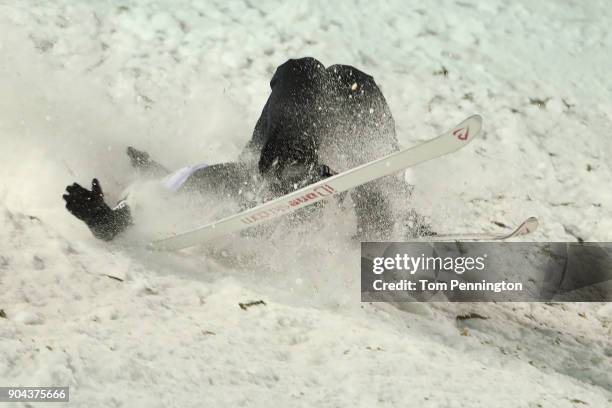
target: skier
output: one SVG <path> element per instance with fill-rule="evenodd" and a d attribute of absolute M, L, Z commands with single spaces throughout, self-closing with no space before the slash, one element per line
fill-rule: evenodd
<path fill-rule="evenodd" d="M 271 93 L 255 126 L 252 137 L 236 162 L 187 167 L 171 173 L 159 164 L 151 160 L 147 153 L 128 147 L 127 152 L 133 166 L 144 172 L 161 177 L 165 187 L 178 192 L 219 193 L 239 198 L 244 185 L 252 182 L 254 173 L 266 182 L 272 197 L 283 195 L 289 192 L 398 150 L 394 121 L 385 99 L 372 77 L 351 66 L 335 65 L 325 68 L 317 59 L 307 58 L 291 59 L 278 67 L 270 83 Z M 90 191 L 76 183 L 68 186 L 63 196 L 68 211 L 85 223 L 97 238 L 111 240 L 131 225 L 132 219 L 129 207 L 124 200 L 112 209 L 105 203 L 102 189 L 98 180 L 93 179 Z M 386 180 L 382 179 L 358 187 L 351 193 L 362 236 L 383 238 L 391 232 L 393 223 L 387 195 Z"/>

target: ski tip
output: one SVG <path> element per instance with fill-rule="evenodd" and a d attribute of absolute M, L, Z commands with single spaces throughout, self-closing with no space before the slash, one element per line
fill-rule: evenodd
<path fill-rule="evenodd" d="M 472 134 L 473 132 L 473 137 L 475 137 L 479 135 L 482 129 L 483 119 L 481 115 L 477 114 L 471 116 L 465 121 L 469 123 L 467 123 L 471 128 Z"/>
<path fill-rule="evenodd" d="M 479 114 L 474 114 L 468 118 L 468 120 L 472 120 L 477 121 L 481 124 L 482 124 L 483 120 L 482 116 Z"/>
<path fill-rule="evenodd" d="M 460 145 L 464 145 L 471 142 L 474 139 L 480 134 L 482 127 L 482 122 L 483 120 L 481 116 L 476 114 L 469 117 L 459 124 L 452 129 L 449 133 Z"/>
<path fill-rule="evenodd" d="M 531 216 L 526 220 L 516 229 L 517 235 L 524 235 L 529 234 L 535 231 L 539 226 L 539 222 L 537 218 L 533 216 Z"/>

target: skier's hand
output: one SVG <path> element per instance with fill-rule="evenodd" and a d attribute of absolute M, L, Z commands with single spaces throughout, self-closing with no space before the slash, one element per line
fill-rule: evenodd
<path fill-rule="evenodd" d="M 78 184 L 74 183 L 66 187 L 67 194 L 63 194 L 63 198 L 66 202 L 66 207 L 68 211 L 91 227 L 103 222 L 109 215 L 112 211 L 110 207 L 104 202 L 104 197 L 102 189 L 98 180 L 93 179 L 90 191 Z"/>
<path fill-rule="evenodd" d="M 322 164 L 316 166 L 316 170 L 317 178 L 312 181 L 312 183 L 325 179 L 338 174 L 339 173 L 330 169 L 329 166 Z M 336 196 L 337 202 L 340 204 L 344 204 L 344 201 L 347 195 L 347 191 L 345 191 Z"/>
<path fill-rule="evenodd" d="M 280 196 L 320 181 L 338 173 L 331 170 L 327 165 L 319 164 L 301 165 L 303 164 L 293 164 L 293 165 L 281 168 L 275 172 L 270 184 L 271 190 L 275 196 Z"/>
<path fill-rule="evenodd" d="M 151 163 L 150 155 L 146 152 L 135 149 L 133 146 L 128 146 L 126 152 L 130 159 L 131 163 L 134 168 L 145 168 Z"/>
<path fill-rule="evenodd" d="M 332 176 L 338 174 L 338 173 L 330 169 L 328 165 L 320 164 L 316 166 L 315 171 L 318 176 L 319 180 L 321 180 Z"/>
<path fill-rule="evenodd" d="M 300 184 L 300 188 L 301 187 L 312 184 L 332 176 L 338 174 L 329 168 L 329 166 L 322 164 L 317 164 L 311 167 L 299 184 Z"/>
<path fill-rule="evenodd" d="M 78 218 L 86 223 L 89 228 L 96 237 L 107 241 L 112 239 L 131 225 L 132 221 L 129 207 L 126 205 L 112 209 L 104 202 L 104 195 L 101 187 L 97 179 L 92 179 L 91 191 L 75 183 L 66 187 L 67 194 L 63 195 L 68 211 Z"/>
<path fill-rule="evenodd" d="M 130 159 L 133 168 L 145 175 L 153 177 L 162 177 L 167 175 L 171 172 L 160 164 L 150 158 L 150 156 L 147 152 L 139 150 L 129 145 L 126 152 Z"/>

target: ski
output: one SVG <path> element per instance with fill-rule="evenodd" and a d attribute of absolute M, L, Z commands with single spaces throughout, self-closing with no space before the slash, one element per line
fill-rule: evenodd
<path fill-rule="evenodd" d="M 410 148 L 404 149 L 381 158 L 351 169 L 239 213 L 209 224 L 163 239 L 151 242 L 149 248 L 154 249 L 175 250 L 190 247 L 219 236 L 251 227 L 292 212 L 371 181 L 432 159 L 437 158 L 461 149 L 479 135 L 482 125 L 482 118 L 478 115 L 472 115 L 449 131 L 435 138 Z"/>
<path fill-rule="evenodd" d="M 488 233 L 472 233 L 446 234 L 436 235 L 425 237 L 421 240 L 430 242 L 451 241 L 501 241 L 527 235 L 535 231 L 539 225 L 539 220 L 535 217 L 530 217 L 509 233 L 504 234 Z"/>

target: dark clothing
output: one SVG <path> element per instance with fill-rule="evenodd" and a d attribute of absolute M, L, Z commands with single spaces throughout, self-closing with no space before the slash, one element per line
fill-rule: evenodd
<path fill-rule="evenodd" d="M 326 68 L 313 57 L 290 60 L 278 67 L 270 83 L 271 93 L 257 122 L 251 139 L 240 156 L 239 163 L 224 164 L 219 167 L 212 166 L 198 171 L 186 183 L 185 188 L 208 192 L 212 188 L 223 189 L 224 194 L 236 193 L 245 185 L 228 180 L 249 180 L 252 171 L 248 164 L 256 162 L 259 173 L 276 187 L 271 196 L 278 196 L 292 191 L 296 185 L 300 187 L 319 180 L 325 172 L 320 166 L 327 166 L 334 172 L 344 171 L 391 153 L 398 150 L 394 121 L 386 101 L 372 77 L 351 66 L 335 65 Z M 393 222 L 384 182 L 379 180 L 356 188 L 351 194 L 363 235 L 383 238 L 392 230 Z M 309 183 L 298 183 L 306 179 Z"/>
<path fill-rule="evenodd" d="M 212 165 L 197 170 L 180 186 L 179 191 L 194 191 L 237 197 L 258 179 L 264 179 L 270 188 L 270 198 L 281 195 L 334 174 L 378 158 L 398 150 L 394 121 L 385 99 L 372 77 L 350 66 L 334 65 L 327 68 L 314 58 L 291 59 L 278 67 L 270 83 L 271 93 L 255 126 L 252 137 L 236 162 Z M 394 227 L 383 180 L 378 180 L 356 188 L 352 193 L 360 226 L 365 235 L 384 237 Z M 128 148 L 128 155 L 136 167 L 162 174 L 167 171 L 164 167 L 150 160 L 147 153 Z M 99 220 L 86 221 L 97 237 L 111 239 L 128 225 L 125 221 L 126 210 L 122 209 L 120 222 L 112 223 L 122 228 L 104 228 L 105 234 L 95 233 L 100 229 Z M 65 198 L 75 209 L 75 199 L 69 194 Z"/>
<path fill-rule="evenodd" d="M 266 174 L 276 165 L 280 169 L 296 164 L 326 164 L 336 171 L 343 171 L 397 150 L 398 146 L 393 119 L 385 99 L 372 77 L 350 66 L 334 65 L 326 68 L 314 58 L 303 58 L 289 61 L 278 67 L 270 83 L 271 93 L 256 124 L 252 139 L 246 146 L 246 151 L 259 157 L 258 166 L 261 173 Z M 377 151 L 364 150 L 359 147 L 364 137 L 376 143 Z M 338 159 L 344 155 L 344 163 Z M 336 152 L 335 157 L 328 157 Z"/>

